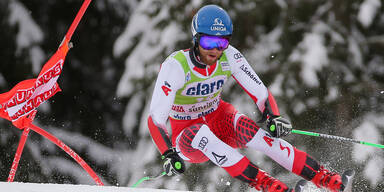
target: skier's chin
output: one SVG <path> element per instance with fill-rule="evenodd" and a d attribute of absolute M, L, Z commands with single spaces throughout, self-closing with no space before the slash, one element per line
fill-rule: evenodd
<path fill-rule="evenodd" d="M 206 64 L 209 65 L 211 65 L 215 63 L 216 63 L 217 59 L 217 56 L 213 55 L 207 55 L 206 58 L 206 62 L 207 60 Z"/>

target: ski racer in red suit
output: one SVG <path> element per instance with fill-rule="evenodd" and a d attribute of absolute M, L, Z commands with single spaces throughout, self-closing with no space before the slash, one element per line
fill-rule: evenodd
<path fill-rule="evenodd" d="M 288 170 L 312 182 L 319 187 L 323 187 L 332 191 L 342 191 L 344 187 L 339 174 L 331 172 L 324 168 L 314 159 L 306 153 L 297 149 L 279 137 L 288 135 L 291 131 L 292 127 L 289 121 L 281 116 L 274 98 L 241 53 L 229 44 L 229 40 L 232 33 L 232 22 L 226 11 L 215 5 L 208 5 L 201 8 L 192 19 L 193 46 L 191 49 L 177 51 L 171 54 L 162 64 L 157 79 L 152 97 L 148 122 L 149 130 L 154 142 L 162 155 L 165 170 L 168 175 L 183 173 L 185 169 L 184 161 L 195 163 L 201 163 L 209 160 L 226 171 L 233 177 L 247 183 L 258 190 L 270 192 L 281 192 L 292 191 L 284 183 L 274 178 L 254 164 L 245 156 L 239 153 L 235 148 L 249 148 L 261 151 Z M 267 125 L 267 131 L 260 129 L 259 125 L 245 115 L 240 113 L 230 104 L 221 99 L 221 92 L 224 85 L 230 77 L 233 77 L 236 81 L 253 100 L 263 115 L 263 120 Z M 169 119 L 172 130 L 171 138 L 166 130 L 166 121 Z"/>

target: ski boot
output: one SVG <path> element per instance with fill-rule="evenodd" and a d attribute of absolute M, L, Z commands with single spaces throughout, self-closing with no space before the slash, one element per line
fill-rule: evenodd
<path fill-rule="evenodd" d="M 311 180 L 317 187 L 322 188 L 322 187 L 332 192 L 340 192 L 344 191 L 345 187 L 342 181 L 342 177 L 338 174 L 330 171 L 321 166 L 319 170 L 312 180 Z"/>
<path fill-rule="evenodd" d="M 265 172 L 259 169 L 255 179 L 249 184 L 250 186 L 255 188 L 255 189 L 260 191 L 261 190 L 264 192 L 294 192 L 294 190 L 293 189 L 289 189 L 284 183 L 270 176 Z"/>

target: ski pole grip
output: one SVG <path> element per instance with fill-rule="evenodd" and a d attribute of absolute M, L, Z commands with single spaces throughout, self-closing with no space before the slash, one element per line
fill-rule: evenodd
<path fill-rule="evenodd" d="M 305 135 L 314 136 L 320 136 L 320 134 L 312 132 L 304 131 L 293 129 L 292 128 L 292 133 Z"/>

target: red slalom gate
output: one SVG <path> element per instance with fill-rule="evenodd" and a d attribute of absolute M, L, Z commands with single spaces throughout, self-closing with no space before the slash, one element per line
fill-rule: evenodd
<path fill-rule="evenodd" d="M 97 175 L 87 163 L 74 151 L 68 146 L 60 140 L 51 134 L 37 126 L 31 123 L 30 125 L 30 129 L 31 129 L 49 140 L 55 144 L 63 150 L 75 160 L 76 160 L 77 163 L 82 166 L 85 171 L 92 177 L 96 184 L 102 186 L 104 185 L 100 179 Z"/>
<path fill-rule="evenodd" d="M 17 150 L 15 154 L 15 155 L 9 174 L 7 182 L 13 182 L 18 166 L 21 156 L 22 152 L 24 147 L 30 130 L 29 128 L 25 128 L 22 133 Z"/>
<path fill-rule="evenodd" d="M 70 47 L 70 40 L 81 19 L 90 3 L 92 0 L 84 0 L 82 5 L 59 47 L 55 54 L 52 56 L 44 66 L 37 79 L 31 79 L 23 81 L 18 84 L 10 91 L 6 93 L 0 94 L 0 117 L 12 121 L 13 125 L 20 129 L 24 129 L 12 164 L 8 179 L 8 182 L 13 182 L 17 169 L 30 129 L 45 137 L 54 143 L 68 154 L 90 175 L 97 185 L 104 185 L 98 176 L 84 160 L 80 156 L 64 143 L 46 131 L 32 124 L 34 118 L 36 113 L 36 108 L 42 103 L 50 98 L 57 92 L 61 91 L 56 82 L 61 72 L 66 55 Z"/>

